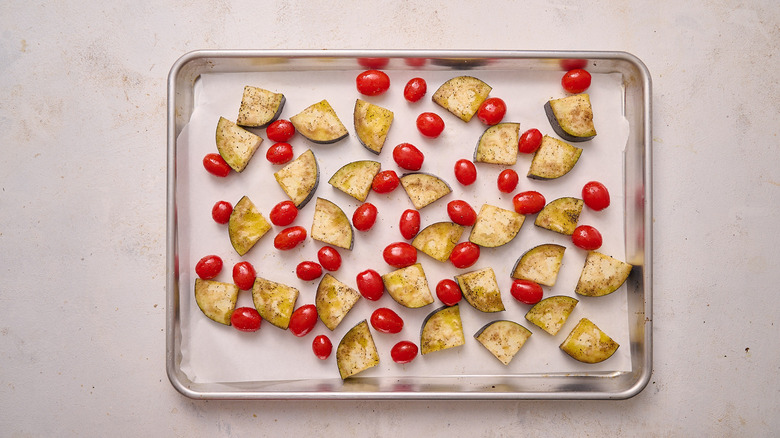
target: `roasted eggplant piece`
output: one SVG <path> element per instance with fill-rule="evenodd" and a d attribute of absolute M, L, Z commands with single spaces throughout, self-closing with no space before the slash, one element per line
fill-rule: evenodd
<path fill-rule="evenodd" d="M 541 244 L 525 252 L 517 261 L 513 269 L 512 278 L 532 281 L 539 284 L 552 287 L 554 286 L 562 263 L 562 259 L 566 248 L 564 246 L 556 244 Z"/>
<path fill-rule="evenodd" d="M 484 163 L 508 165 L 513 165 L 517 162 L 520 123 L 503 122 L 489 127 L 485 130 L 478 141 L 474 156 L 474 161 Z"/>
<path fill-rule="evenodd" d="M 320 319 L 328 329 L 334 330 L 361 297 L 360 293 L 338 280 L 330 274 L 325 274 L 318 285 L 315 298 L 315 305 Z"/>
<path fill-rule="evenodd" d="M 337 142 L 347 137 L 349 132 L 340 120 L 336 113 L 327 100 L 323 100 L 308 107 L 299 113 L 291 117 L 290 120 L 297 132 L 312 142 L 320 144 L 329 144 Z"/>
<path fill-rule="evenodd" d="M 299 209 L 304 207 L 313 196 L 317 188 L 319 181 L 319 169 L 317 161 L 314 154 L 311 150 L 307 150 L 294 160 L 278 171 L 274 173 L 274 177 L 282 189 L 290 199 Z"/>
<path fill-rule="evenodd" d="M 549 136 L 544 136 L 541 144 L 534 155 L 527 176 L 528 178 L 544 180 L 558 178 L 568 173 L 575 165 L 581 156 L 582 150 L 567 143 Z"/>
<path fill-rule="evenodd" d="M 596 251 L 589 251 L 586 257 L 585 263 L 574 292 L 580 295 L 595 297 L 607 295 L 618 289 L 627 279 L 632 269 L 632 265 Z"/>
<path fill-rule="evenodd" d="M 244 255 L 271 229 L 271 225 L 248 197 L 244 196 L 239 201 L 233 209 L 229 218 L 228 226 L 228 230 L 230 241 L 233 247 L 240 256 Z"/>
<path fill-rule="evenodd" d="M 563 139 L 572 142 L 580 142 L 589 140 L 596 136 L 596 132 L 593 119 L 593 112 L 588 94 L 579 94 L 548 101 L 544 106 L 547 117 L 555 133 Z"/>
<path fill-rule="evenodd" d="M 476 222 L 473 226 L 469 237 L 469 241 L 482 247 L 496 247 L 501 246 L 509 242 L 515 238 L 525 220 L 525 216 L 514 211 L 505 209 L 488 204 L 483 204 L 477 216 Z"/>
<path fill-rule="evenodd" d="M 450 254 L 460 239 L 464 230 L 463 226 L 450 222 L 438 222 L 428 226 L 419 232 L 416 237 L 412 240 L 412 246 L 431 257 L 439 261 L 444 262 L 448 261 Z"/>
<path fill-rule="evenodd" d="M 570 197 L 562 197 L 554 200 L 548 203 L 538 214 L 535 221 L 535 225 L 564 235 L 572 235 L 577 225 L 584 203 L 581 199 Z"/>
<path fill-rule="evenodd" d="M 254 305 L 261 317 L 269 323 L 284 330 L 288 329 L 290 319 L 295 307 L 299 292 L 296 288 L 259 277 L 257 277 L 252 288 L 252 296 Z"/>
<path fill-rule="evenodd" d="M 525 318 L 530 322 L 538 326 L 551 335 L 555 336 L 566 322 L 572 311 L 578 303 L 577 299 L 567 296 L 551 296 L 540 301 L 536 304 L 526 313 Z"/>
<path fill-rule="evenodd" d="M 421 332 L 420 350 L 422 355 L 455 347 L 460 346 L 465 344 L 465 337 L 463 331 L 462 321 L 460 316 L 459 305 L 441 307 L 431 313 L 424 319 Z"/>
<path fill-rule="evenodd" d="M 246 130 L 224 117 L 220 117 L 216 130 L 216 145 L 219 153 L 228 165 L 236 172 L 242 172 L 246 167 L 256 151 L 262 143 L 263 139 L 253 133 Z"/>
<path fill-rule="evenodd" d="M 492 88 L 485 82 L 477 78 L 470 76 L 459 76 L 450 79 L 440 86 L 435 92 L 432 97 L 433 101 L 465 122 L 470 121 L 473 116 L 478 110 L 480 106 L 489 95 Z"/>
<path fill-rule="evenodd" d="M 433 175 L 421 172 L 404 174 L 400 179 L 401 184 L 409 197 L 415 209 L 419 210 L 441 198 L 451 192 L 451 188 L 445 181 L 438 177 Z"/>
<path fill-rule="evenodd" d="M 503 365 L 508 365 L 532 334 L 529 330 L 516 322 L 505 320 L 497 320 L 489 323 L 482 327 L 473 337 L 496 357 Z"/>
<path fill-rule="evenodd" d="M 366 320 L 363 320 L 348 331 L 340 341 L 336 351 L 336 360 L 341 378 L 345 379 L 365 370 L 373 367 L 379 364 L 379 355 L 368 324 Z"/>
<path fill-rule="evenodd" d="M 410 266 L 396 270 L 386 274 L 382 275 L 383 284 L 389 295 L 397 302 L 403 306 L 409 308 L 417 308 L 425 306 L 434 302 L 434 300 L 425 273 L 421 264 L 417 263 Z"/>
<path fill-rule="evenodd" d="M 266 126 L 277 119 L 281 113 L 286 100 L 284 95 L 280 93 L 275 93 L 271 91 L 257 87 L 247 85 L 244 88 L 243 95 L 236 123 L 242 126 L 257 128 L 262 128 Z"/>
<path fill-rule="evenodd" d="M 494 271 L 489 267 L 457 275 L 455 278 L 461 289 L 463 296 L 470 305 L 479 311 L 488 313 L 497 312 L 505 310 L 502 300 L 501 295 Z"/>
<path fill-rule="evenodd" d="M 351 250 L 353 243 L 353 230 L 350 220 L 340 207 L 328 200 L 321 198 L 317 198 L 315 208 L 311 230 L 311 235 L 312 239 L 336 246 L 345 249 Z"/>
<path fill-rule="evenodd" d="M 619 347 L 619 344 L 606 334 L 587 318 L 582 318 L 559 347 L 573 358 L 581 362 L 588 363 L 597 363 L 602 362 L 612 356 Z"/>
<path fill-rule="evenodd" d="M 239 290 L 238 286 L 234 284 L 196 278 L 195 280 L 194 293 L 196 302 L 201 311 L 209 318 L 214 321 L 226 325 L 231 325 L 231 317 L 236 306 Z"/>
<path fill-rule="evenodd" d="M 368 102 L 361 99 L 357 99 L 354 111 L 354 123 L 356 134 L 361 144 L 367 149 L 375 154 L 379 154 L 383 147 L 394 117 L 393 112 L 385 108 Z"/>
<path fill-rule="evenodd" d="M 334 187 L 356 199 L 361 202 L 365 201 L 371 189 L 372 183 L 374 178 L 381 168 L 381 163 L 369 160 L 353 161 L 345 165 L 335 172 L 328 182 Z"/>

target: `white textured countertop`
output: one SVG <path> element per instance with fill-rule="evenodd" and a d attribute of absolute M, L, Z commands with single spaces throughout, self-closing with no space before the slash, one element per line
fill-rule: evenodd
<path fill-rule="evenodd" d="M 0 334 L 0 434 L 4 436 L 285 436 L 304 433 L 329 436 L 606 436 L 770 436 L 780 429 L 780 321 L 776 295 L 780 286 L 780 239 L 776 230 L 780 208 L 780 104 L 780 10 L 774 1 L 600 2 L 590 6 L 537 1 L 458 5 L 448 1 L 346 2 L 331 7 L 328 2 L 109 2 L 98 7 L 70 1 L 36 4 L 11 0 L 0 5 Z M 631 52 L 647 64 L 653 79 L 654 195 L 654 372 L 646 390 L 625 401 L 196 401 L 183 397 L 170 385 L 165 370 L 166 79 L 172 64 L 186 51 L 206 49 L 467 49 L 610 50 Z"/>

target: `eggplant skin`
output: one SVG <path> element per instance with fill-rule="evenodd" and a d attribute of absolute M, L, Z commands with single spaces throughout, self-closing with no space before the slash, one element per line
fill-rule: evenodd
<path fill-rule="evenodd" d="M 546 115 L 551 126 L 556 134 L 566 141 L 575 142 L 581 142 L 590 140 L 596 136 L 596 132 L 593 121 L 593 112 L 588 94 L 580 94 L 559 99 L 551 100 L 545 103 L 544 107 Z"/>

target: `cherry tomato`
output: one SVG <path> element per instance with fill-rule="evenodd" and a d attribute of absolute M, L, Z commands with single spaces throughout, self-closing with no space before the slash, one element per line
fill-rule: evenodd
<path fill-rule="evenodd" d="M 477 175 L 477 171 L 476 167 L 472 161 L 465 159 L 459 159 L 455 164 L 454 168 L 454 172 L 457 180 L 463 185 L 467 186 L 472 184 L 476 181 Z"/>
<path fill-rule="evenodd" d="M 400 167 L 407 170 L 416 171 L 421 169 L 424 159 L 423 153 L 413 145 L 408 143 L 401 143 L 394 148 L 393 153 L 393 158 Z"/>
<path fill-rule="evenodd" d="M 293 202 L 288 200 L 289 201 L 283 201 L 275 205 L 269 213 L 269 217 L 272 223 L 277 226 L 286 226 L 292 224 L 298 215 L 298 209 Z"/>
<path fill-rule="evenodd" d="M 478 118 L 485 124 L 491 126 L 499 123 L 503 118 L 506 113 L 507 109 L 505 102 L 501 99 L 496 97 L 492 97 L 485 100 L 480 106 L 477 113 Z"/>
<path fill-rule="evenodd" d="M 587 250 L 595 250 L 601 247 L 603 241 L 600 232 L 594 227 L 587 225 L 581 225 L 576 227 L 572 235 L 572 242 L 578 247 Z"/>
<path fill-rule="evenodd" d="M 214 153 L 208 153 L 203 159 L 203 165 L 206 170 L 210 173 L 216 176 L 220 177 L 224 177 L 228 176 L 231 170 L 230 166 L 227 163 L 221 156 L 220 154 Z"/>
<path fill-rule="evenodd" d="M 447 212 L 452 222 L 464 226 L 472 226 L 476 221 L 477 215 L 473 208 L 466 202 L 462 200 L 455 200 L 447 203 Z"/>
<path fill-rule="evenodd" d="M 427 59 L 422 57 L 411 57 L 409 58 L 405 58 L 404 61 L 406 65 L 414 67 L 421 67 L 425 65 L 427 61 Z"/>
<path fill-rule="evenodd" d="M 239 307 L 234 310 L 230 318 L 231 325 L 239 331 L 250 332 L 254 332 L 260 329 L 262 321 L 262 318 L 256 309 L 251 307 Z"/>
<path fill-rule="evenodd" d="M 368 269 L 357 274 L 356 281 L 358 290 L 363 297 L 371 301 L 376 301 L 382 297 L 384 290 L 384 285 L 380 274 L 374 270 Z"/>
<path fill-rule="evenodd" d="M 387 91 L 390 86 L 390 79 L 388 75 L 381 71 L 372 69 L 363 72 L 358 75 L 356 79 L 356 85 L 359 92 L 364 95 L 371 96 L 379 95 Z"/>
<path fill-rule="evenodd" d="M 421 217 L 419 211 L 412 209 L 408 209 L 401 213 L 399 224 L 399 229 L 402 236 L 408 240 L 416 236 L 419 231 L 421 223 Z"/>
<path fill-rule="evenodd" d="M 404 89 L 404 96 L 407 101 L 412 102 L 417 102 L 426 94 L 427 90 L 427 84 L 425 80 L 421 78 L 417 77 L 408 81 Z"/>
<path fill-rule="evenodd" d="M 293 151 L 292 146 L 288 143 L 282 142 L 278 142 L 273 145 L 268 149 L 266 153 L 266 157 L 268 161 L 274 164 L 280 165 L 289 162 L 293 157 Z"/>
<path fill-rule="evenodd" d="M 385 170 L 378 173 L 375 177 L 372 183 L 372 190 L 378 193 L 389 193 L 396 189 L 400 185 L 400 180 L 398 176 L 394 170 Z"/>
<path fill-rule="evenodd" d="M 545 197 L 540 193 L 536 191 L 526 191 L 517 194 L 513 198 L 513 205 L 516 212 L 524 215 L 537 213 L 542 210 L 546 203 Z"/>
<path fill-rule="evenodd" d="M 247 261 L 241 261 L 243 262 L 236 263 L 233 268 L 232 275 L 235 284 L 242 290 L 248 290 L 252 289 L 257 275 L 255 269 L 252 264 Z"/>
<path fill-rule="evenodd" d="M 315 262 L 311 261 L 303 261 L 297 265 L 296 270 L 296 274 L 299 279 L 306 281 L 313 281 L 321 276 L 323 271 L 321 265 Z"/>
<path fill-rule="evenodd" d="M 588 60 L 584 59 L 563 59 L 560 61 L 560 65 L 563 70 L 567 71 L 580 68 L 586 68 Z"/>
<path fill-rule="evenodd" d="M 375 69 L 383 68 L 389 64 L 390 59 L 386 57 L 362 57 L 358 59 L 358 64 L 366 68 Z"/>
<path fill-rule="evenodd" d="M 196 274 L 202 279 L 213 279 L 221 272 L 223 265 L 222 259 L 216 255 L 209 255 L 200 259 L 197 263 L 195 267 Z"/>
<path fill-rule="evenodd" d="M 340 254 L 336 249 L 330 246 L 325 246 L 319 249 L 317 254 L 319 263 L 323 266 L 322 267 L 329 271 L 336 271 L 340 268 L 342 261 Z"/>
<path fill-rule="evenodd" d="M 564 89 L 568 92 L 574 94 L 582 93 L 588 89 L 591 84 L 591 75 L 585 69 L 573 69 L 564 74 L 561 82 Z"/>
<path fill-rule="evenodd" d="M 478 259 L 480 255 L 480 247 L 472 242 L 461 242 L 454 247 L 450 255 L 450 260 L 456 268 L 466 268 L 472 266 Z"/>
<path fill-rule="evenodd" d="M 450 279 L 444 279 L 439 282 L 436 287 L 436 294 L 439 300 L 447 306 L 452 306 L 458 303 L 462 298 L 462 293 L 458 283 Z"/>
<path fill-rule="evenodd" d="M 610 196 L 608 190 L 602 183 L 595 181 L 590 181 L 583 186 L 582 193 L 582 197 L 585 204 L 592 210 L 599 211 L 607 208 L 610 204 Z"/>
<path fill-rule="evenodd" d="M 510 193 L 515 190 L 519 181 L 519 177 L 516 171 L 512 169 L 504 169 L 499 175 L 497 181 L 497 185 L 499 190 L 504 193 Z"/>
<path fill-rule="evenodd" d="M 324 360 L 328 358 L 332 352 L 332 343 L 329 338 L 325 335 L 318 335 L 313 339 L 312 344 L 312 349 L 316 357 L 322 360 Z"/>
<path fill-rule="evenodd" d="M 515 279 L 512 284 L 510 290 L 512 296 L 519 301 L 523 303 L 532 305 L 537 303 L 543 298 L 543 290 L 540 285 L 532 281 L 521 279 Z"/>
<path fill-rule="evenodd" d="M 408 363 L 412 361 L 417 355 L 418 349 L 417 345 L 409 341 L 400 341 L 394 345 L 391 349 L 391 357 L 394 362 L 401 364 Z"/>
<path fill-rule="evenodd" d="M 294 248 L 304 241 L 306 239 L 307 235 L 306 229 L 300 226 L 293 226 L 283 230 L 274 238 L 274 248 L 281 250 L 289 250 Z"/>
<path fill-rule="evenodd" d="M 318 319 L 318 314 L 315 305 L 311 304 L 307 304 L 300 307 L 293 312 L 290 318 L 288 328 L 295 336 L 300 337 L 304 336 L 310 332 L 314 327 Z"/>
<path fill-rule="evenodd" d="M 376 206 L 370 203 L 364 203 L 357 208 L 353 214 L 352 222 L 355 228 L 360 231 L 367 231 L 372 228 L 376 220 L 378 212 Z"/>
<path fill-rule="evenodd" d="M 226 201 L 219 201 L 215 203 L 212 209 L 212 217 L 215 222 L 222 224 L 227 224 L 233 209 L 233 205 Z"/>
<path fill-rule="evenodd" d="M 443 119 L 437 114 L 430 112 L 424 112 L 417 117 L 416 124 L 419 132 L 424 136 L 430 138 L 437 138 L 443 131 L 445 127 Z"/>
<path fill-rule="evenodd" d="M 541 144 L 543 137 L 542 132 L 535 128 L 533 128 L 526 131 L 520 136 L 518 144 L 518 151 L 522 153 L 528 153 L 526 154 L 534 153 L 538 149 Z"/>
<path fill-rule="evenodd" d="M 374 329 L 384 333 L 399 333 L 402 329 L 404 324 L 402 318 L 395 312 L 391 309 L 384 307 L 380 308 L 377 308 L 372 314 L 370 318 L 370 322 Z"/>
<path fill-rule="evenodd" d="M 383 251 L 383 258 L 388 264 L 399 269 L 413 265 L 417 260 L 417 251 L 415 247 L 405 242 L 395 242 L 387 246 Z"/>
<path fill-rule="evenodd" d="M 266 129 L 266 134 L 269 140 L 276 142 L 288 142 L 292 138 L 296 131 L 294 125 L 288 120 L 279 119 L 271 123 Z"/>

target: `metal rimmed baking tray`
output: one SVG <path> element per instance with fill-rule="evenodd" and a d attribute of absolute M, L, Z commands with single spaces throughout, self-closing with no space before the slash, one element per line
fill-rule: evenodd
<path fill-rule="evenodd" d="M 168 121 L 167 238 L 166 365 L 169 378 L 175 388 L 187 397 L 207 399 L 626 399 L 639 393 L 649 381 L 652 369 L 652 345 L 651 78 L 644 64 L 633 55 L 622 52 L 556 51 L 407 51 L 328 50 L 324 51 L 283 50 L 212 50 L 187 53 L 173 65 L 168 78 Z M 196 88 L 203 77 L 208 75 L 308 73 L 311 77 L 336 73 L 351 77 L 363 68 L 359 62 L 368 58 L 385 58 L 389 62 L 382 68 L 390 74 L 434 75 L 467 73 L 476 77 L 531 72 L 542 77 L 560 78 L 563 62 L 574 59 L 585 60 L 589 72 L 617 77 L 620 111 L 626 122 L 626 144 L 622 149 L 620 166 L 610 170 L 620 174 L 623 195 L 620 199 L 622 244 L 626 261 L 633 265 L 632 273 L 625 286 L 626 341 L 621 348 L 628 352 L 629 366 L 621 370 L 570 370 L 563 372 L 473 372 L 367 374 L 342 381 L 338 376 L 305 378 L 280 376 L 245 379 L 196 379 L 183 369 L 183 347 L 193 341 L 183 322 L 188 317 L 189 283 L 183 280 L 196 262 L 184 248 L 190 235 L 181 232 L 192 224 L 186 206 L 189 201 L 187 181 L 189 170 L 181 157 L 186 153 L 180 136 L 192 119 L 196 104 Z M 348 115 L 344 115 L 345 125 L 351 128 Z"/>

